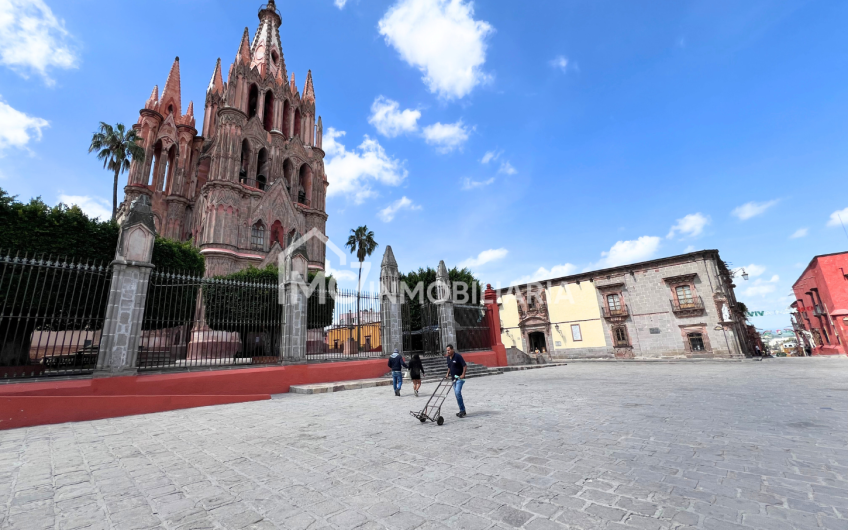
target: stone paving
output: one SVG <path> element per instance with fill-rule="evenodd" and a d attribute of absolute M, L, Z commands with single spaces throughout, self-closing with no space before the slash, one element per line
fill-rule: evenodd
<path fill-rule="evenodd" d="M 470 415 L 458 420 L 452 396 L 446 403 L 445 425 L 421 424 L 407 412 L 424 404 L 405 383 L 402 399 L 385 387 L 309 396 L 287 394 L 268 401 L 0 432 L 0 529 L 150 528 L 429 529 L 445 528 L 610 529 L 848 529 L 848 359 L 783 359 L 738 363 L 573 363 L 568 366 L 469 380 L 464 391 Z"/>

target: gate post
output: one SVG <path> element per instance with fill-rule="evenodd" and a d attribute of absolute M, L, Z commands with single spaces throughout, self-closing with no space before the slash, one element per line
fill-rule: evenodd
<path fill-rule="evenodd" d="M 138 347 L 142 332 L 142 324 L 150 274 L 154 266 L 151 262 L 155 237 L 155 227 L 149 196 L 141 195 L 132 202 L 128 216 L 121 226 L 115 258 L 112 263 L 113 273 L 96 369 L 99 376 L 130 375 L 137 372 Z"/>
<path fill-rule="evenodd" d="M 498 366 L 507 366 L 508 362 L 506 352 L 506 348 L 502 342 L 500 322 L 499 307 L 497 300 L 497 292 L 493 290 L 490 284 L 487 284 L 484 294 L 484 305 L 485 305 L 490 336 L 490 343 L 493 351 L 495 352 Z"/>
<path fill-rule="evenodd" d="M 306 360 L 307 333 L 307 300 L 306 291 L 308 287 L 306 282 L 308 261 L 305 244 L 291 251 L 291 256 L 286 256 L 285 269 L 285 279 L 283 285 L 284 299 L 279 302 L 284 303 L 284 315 L 282 345 L 282 353 L 283 361 L 292 362 L 302 362 Z"/>
<path fill-rule="evenodd" d="M 449 345 L 453 345 L 455 351 L 458 347 L 456 340 L 454 313 L 454 307 L 450 279 L 443 259 L 439 264 L 436 279 L 436 286 L 438 299 L 436 302 L 438 310 L 439 324 L 439 334 L 442 348 L 444 349 Z"/>
<path fill-rule="evenodd" d="M 381 323 L 381 342 L 383 354 L 393 352 L 395 348 L 403 355 L 401 311 L 400 284 L 398 267 L 391 248 L 387 245 L 382 261 L 380 275 Z"/>

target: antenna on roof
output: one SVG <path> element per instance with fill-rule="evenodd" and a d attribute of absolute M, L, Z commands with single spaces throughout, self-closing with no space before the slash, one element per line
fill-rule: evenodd
<path fill-rule="evenodd" d="M 837 216 L 839 219 L 847 238 L 848 238 L 848 229 L 846 229 L 845 225 L 841 218 L 841 217 L 837 212 Z"/>

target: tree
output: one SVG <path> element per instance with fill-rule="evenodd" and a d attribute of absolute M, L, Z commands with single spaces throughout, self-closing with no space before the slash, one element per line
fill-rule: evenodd
<path fill-rule="evenodd" d="M 360 264 L 357 288 L 357 311 L 356 315 L 357 329 L 357 348 L 361 344 L 360 313 L 360 298 L 359 294 L 361 285 L 361 280 L 362 264 L 367 256 L 371 255 L 379 244 L 374 239 L 374 233 L 368 230 L 367 226 L 363 225 L 355 229 L 351 229 L 351 234 L 345 246 L 350 249 L 351 254 L 356 254 L 358 260 Z"/>
<path fill-rule="evenodd" d="M 477 305 L 482 304 L 482 285 L 468 268 L 459 269 L 454 267 L 448 271 L 448 276 L 452 286 L 459 282 L 468 286 L 469 304 Z M 420 283 L 423 287 L 423 294 L 425 301 L 431 285 L 436 283 L 437 277 L 437 271 L 430 267 L 420 268 L 416 271 L 400 275 L 400 281 L 405 284 L 408 292 L 413 292 Z M 410 320 L 410 330 L 420 330 L 424 324 L 422 320 L 422 304 L 418 298 L 414 300 L 405 300 L 404 303 L 408 305 Z"/>
<path fill-rule="evenodd" d="M 118 123 L 115 127 L 100 121 L 100 128 L 98 132 L 93 133 L 92 139 L 88 153 L 97 152 L 97 158 L 103 161 L 103 168 L 114 171 L 112 220 L 116 220 L 118 185 L 119 177 L 122 172 L 129 170 L 132 161 L 136 160 L 140 163 L 144 161 L 145 155 L 144 148 L 138 143 L 141 139 L 136 130 L 131 128 L 126 130 L 124 124 Z"/>
<path fill-rule="evenodd" d="M 33 331 L 98 330 L 103 324 L 111 272 L 108 266 L 114 258 L 120 228 L 113 220 L 103 221 L 88 217 L 79 207 L 60 204 L 50 207 L 37 197 L 23 204 L 0 188 L 0 257 L 27 258 L 27 262 L 14 262 L 6 258 L 0 271 L 0 365 L 28 365 L 30 344 Z M 166 270 L 202 276 L 204 268 L 202 254 L 188 242 L 182 243 L 157 237 L 154 245 L 152 261 L 158 271 Z M 71 262 L 78 265 L 72 268 L 65 265 Z"/>
<path fill-rule="evenodd" d="M 271 263 L 264 270 L 251 267 L 229 275 L 217 277 L 203 284 L 203 295 L 205 306 L 206 323 L 215 330 L 239 333 L 243 354 L 248 355 L 248 341 L 251 334 L 264 334 L 271 344 L 271 351 L 275 351 L 284 308 L 279 299 L 279 269 Z M 320 329 L 331 325 L 335 306 L 334 293 L 327 293 L 328 287 L 336 284 L 331 276 L 326 276 L 320 286 L 310 296 L 307 302 L 307 307 L 318 307 L 316 311 L 307 311 L 307 329 Z M 319 303 L 320 291 L 322 287 L 326 290 L 324 304 Z M 310 271 L 307 279 L 312 282 L 318 273 Z"/>

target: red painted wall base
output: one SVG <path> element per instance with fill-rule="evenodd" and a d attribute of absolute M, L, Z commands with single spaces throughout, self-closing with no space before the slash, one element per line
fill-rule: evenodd
<path fill-rule="evenodd" d="M 211 371 L 113 377 L 72 380 L 27 382 L 0 385 L 0 430 L 21 427 L 108 418 L 212 405 L 269 399 L 271 394 L 287 393 L 291 385 L 357 380 L 382 377 L 388 370 L 386 358 L 359 361 Z M 497 353 L 491 351 L 464 353 L 463 357 L 468 361 L 491 367 L 499 366 Z"/>

